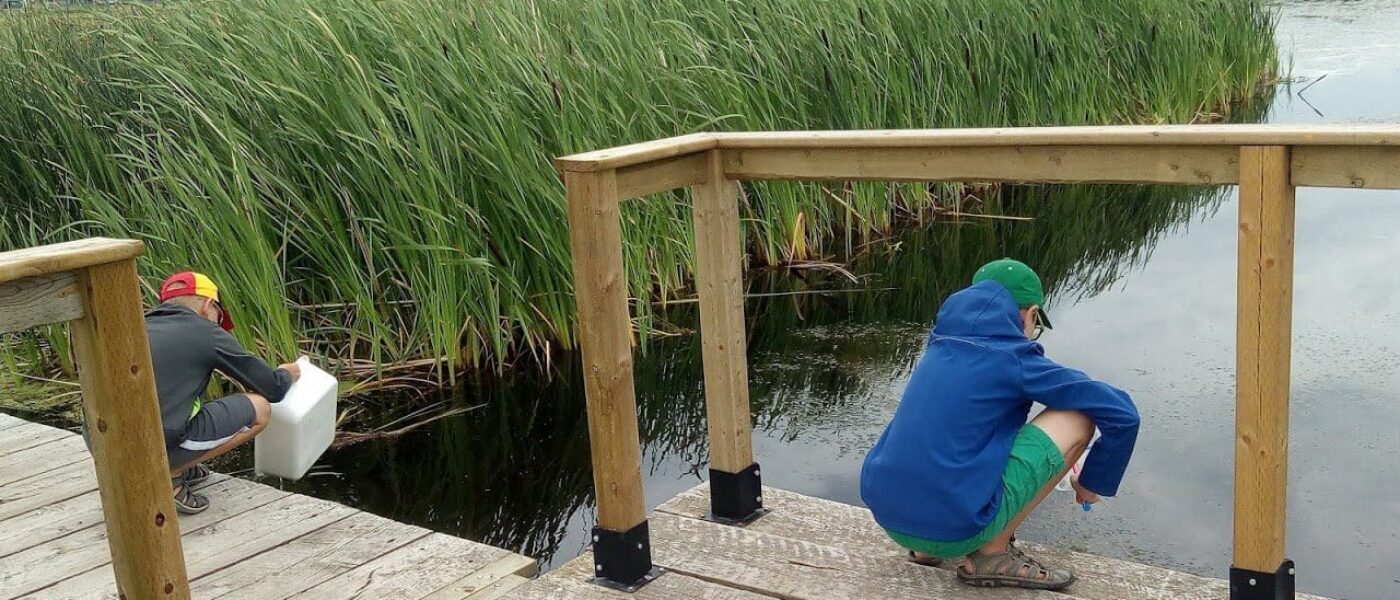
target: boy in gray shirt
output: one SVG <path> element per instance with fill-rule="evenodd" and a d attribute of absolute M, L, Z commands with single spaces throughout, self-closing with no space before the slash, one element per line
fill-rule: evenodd
<path fill-rule="evenodd" d="M 219 301 L 218 289 L 206 275 L 184 271 L 168 277 L 159 290 L 162 304 L 145 315 L 176 505 L 181 514 L 195 514 L 208 508 L 209 500 L 191 489 L 209 478 L 211 472 L 203 463 L 253 439 L 267 426 L 271 403 L 280 402 L 300 373 L 296 364 L 284 364 L 275 369 L 247 352 L 229 332 L 235 326 L 228 311 Z M 249 393 L 236 393 L 207 402 L 202 399 L 215 369 L 243 386 Z"/>

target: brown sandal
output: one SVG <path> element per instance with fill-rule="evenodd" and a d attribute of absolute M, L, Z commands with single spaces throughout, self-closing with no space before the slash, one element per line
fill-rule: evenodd
<path fill-rule="evenodd" d="M 959 562 L 957 569 L 957 577 L 966 584 L 982 587 L 997 587 L 1001 586 L 1051 590 L 1061 590 L 1076 581 L 1073 572 L 1067 569 L 1050 569 L 1011 544 L 1007 551 L 989 554 L 978 551 L 968 555 Z"/>

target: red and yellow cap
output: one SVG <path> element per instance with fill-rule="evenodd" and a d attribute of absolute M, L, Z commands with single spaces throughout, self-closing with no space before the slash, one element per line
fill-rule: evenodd
<path fill-rule="evenodd" d="M 234 330 L 234 323 L 230 313 L 227 309 L 219 300 L 219 289 L 208 276 L 195 272 L 187 271 L 174 274 L 169 277 L 162 283 L 159 294 L 162 303 L 173 298 L 188 296 L 198 296 L 214 300 L 221 313 L 219 325 L 226 331 Z"/>

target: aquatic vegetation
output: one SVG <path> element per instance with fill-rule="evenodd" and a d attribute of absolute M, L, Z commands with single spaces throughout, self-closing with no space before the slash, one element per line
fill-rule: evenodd
<path fill-rule="evenodd" d="M 573 346 L 575 332 L 563 190 L 550 159 L 561 154 L 703 130 L 819 129 L 1183 122 L 1228 118 L 1277 76 L 1274 17 L 1264 3 L 1233 0 L 1147 0 L 1131 3 L 1088 3 L 1071 0 L 629 0 L 589 3 L 564 0 L 202 0 L 89 11 L 23 10 L 0 19 L 0 249 L 91 235 L 134 236 L 149 244 L 140 268 L 151 283 L 168 270 L 196 267 L 219 279 L 240 317 L 239 337 L 280 358 L 308 350 L 344 358 L 343 369 L 409 364 L 502 366 L 518 357 Z M 928 217 L 962 193 L 947 186 L 887 185 L 833 186 L 777 183 L 745 186 L 745 232 L 756 264 L 782 264 L 852 248 L 905 220 Z M 679 194 L 628 204 L 623 217 L 633 295 L 642 299 L 673 297 L 687 285 L 693 253 L 688 209 Z M 650 328 L 649 302 L 637 302 L 638 327 Z"/>

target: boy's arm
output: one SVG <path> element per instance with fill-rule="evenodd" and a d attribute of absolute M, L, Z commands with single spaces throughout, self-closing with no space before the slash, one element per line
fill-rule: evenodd
<path fill-rule="evenodd" d="M 1038 347 L 1036 350 L 1022 355 L 1022 379 L 1024 392 L 1031 399 L 1053 409 L 1075 410 L 1086 414 L 1100 431 L 1101 437 L 1090 449 L 1078 481 L 1082 486 L 1102 496 L 1115 496 L 1134 449 L 1140 420 L 1137 410 L 1128 394 L 1112 386 L 1092 379 L 1082 372 L 1062 366 L 1045 357 Z"/>
<path fill-rule="evenodd" d="M 281 401 L 292 384 L 293 378 L 291 373 L 281 368 L 274 369 L 261 359 L 248 353 L 230 333 L 216 328 L 215 339 L 215 369 L 264 397 L 270 402 L 275 403 Z"/>

